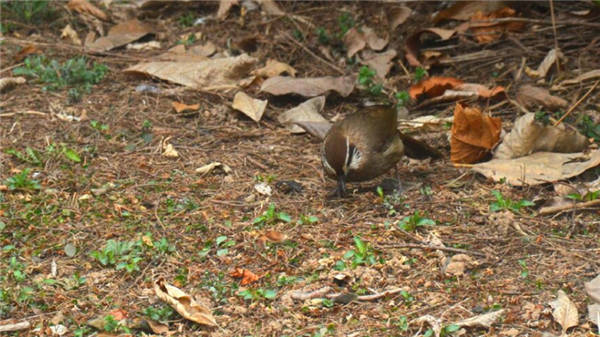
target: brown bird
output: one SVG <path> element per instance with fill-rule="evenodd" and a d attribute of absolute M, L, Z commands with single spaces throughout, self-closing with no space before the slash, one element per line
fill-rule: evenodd
<path fill-rule="evenodd" d="M 378 105 L 365 108 L 336 122 L 326 134 L 323 145 L 322 163 L 325 171 L 330 178 L 337 180 L 338 184 L 334 193 L 339 197 L 346 195 L 346 182 L 359 182 L 374 179 L 394 168 L 405 154 L 411 158 L 440 157 L 441 153 L 416 140 L 401 133 L 397 128 L 397 115 L 395 107 Z"/>

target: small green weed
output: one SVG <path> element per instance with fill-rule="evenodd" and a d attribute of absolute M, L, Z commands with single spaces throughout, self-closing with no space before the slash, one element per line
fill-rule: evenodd
<path fill-rule="evenodd" d="M 163 305 L 159 307 L 150 306 L 144 309 L 143 314 L 147 317 L 153 320 L 158 322 L 165 323 L 176 318 L 177 314 L 174 309 L 167 305 Z"/>
<path fill-rule="evenodd" d="M 414 82 L 418 82 L 422 80 L 427 74 L 427 72 L 424 68 L 420 67 L 418 67 L 415 69 L 414 78 Z"/>
<path fill-rule="evenodd" d="M 52 20 L 55 14 L 55 10 L 51 5 L 51 1 L 39 0 L 21 0 L 17 1 L 2 1 L 1 7 L 3 16 L 2 20 L 9 19 L 29 24 L 38 24 Z"/>
<path fill-rule="evenodd" d="M 217 250 L 216 255 L 220 257 L 229 254 L 229 250 L 228 248 L 233 246 L 237 243 L 233 240 L 228 240 L 228 236 L 220 236 L 216 238 L 214 245 Z M 200 252 L 199 254 L 201 258 L 206 258 L 212 249 L 212 241 L 207 241 L 204 248 Z"/>
<path fill-rule="evenodd" d="M 428 218 L 424 217 L 424 215 L 417 211 L 413 215 L 404 217 L 398 224 L 398 227 L 408 232 L 415 232 L 418 228 L 426 226 L 435 226 L 436 222 Z"/>
<path fill-rule="evenodd" d="M 275 204 L 270 204 L 269 208 L 260 216 L 255 218 L 252 223 L 256 225 L 262 226 L 274 223 L 278 221 L 291 222 L 292 220 L 290 216 L 286 213 L 282 212 L 277 212 Z"/>
<path fill-rule="evenodd" d="M 104 317 L 104 331 L 107 332 L 111 333 L 122 332 L 129 334 L 131 333 L 130 329 L 124 325 L 123 325 L 121 321 L 116 320 L 116 318 L 112 315 L 108 315 Z"/>
<path fill-rule="evenodd" d="M 440 333 L 440 337 L 446 337 L 459 330 L 460 326 L 455 324 L 451 324 L 443 327 Z M 423 336 L 426 337 L 431 337 L 435 335 L 433 330 L 432 329 L 428 329 Z"/>
<path fill-rule="evenodd" d="M 394 97 L 396 98 L 398 106 L 405 106 L 410 100 L 410 96 L 408 92 L 406 91 L 402 91 L 395 93 Z"/>
<path fill-rule="evenodd" d="M 321 44 L 325 45 L 329 44 L 329 43 L 331 39 L 328 32 L 325 28 L 321 27 L 318 27 L 315 32 L 316 32 L 318 41 Z"/>
<path fill-rule="evenodd" d="M 201 284 L 200 287 L 206 289 L 211 293 L 213 298 L 217 303 L 221 303 L 223 304 L 228 303 L 227 298 L 234 294 L 237 286 L 235 283 L 227 284 L 225 277 L 225 273 L 221 272 L 214 274 L 207 271 Z"/>
<path fill-rule="evenodd" d="M 598 191 L 589 191 L 584 195 L 579 194 L 575 193 L 567 195 L 567 198 L 580 201 L 592 201 L 597 200 L 600 195 L 600 190 L 596 190 Z"/>
<path fill-rule="evenodd" d="M 384 207 L 388 209 L 388 216 L 392 216 L 396 215 L 397 211 L 405 206 L 404 201 L 404 197 L 399 193 L 395 192 L 389 195 L 385 195 L 382 187 L 378 185 L 377 189 L 377 193 Z"/>
<path fill-rule="evenodd" d="M 186 46 L 190 46 L 196 43 L 196 38 L 195 34 L 188 34 L 187 36 L 177 41 L 177 44 L 181 44 Z"/>
<path fill-rule="evenodd" d="M 515 202 L 508 198 L 504 198 L 501 193 L 495 190 L 490 191 L 496 199 L 496 201 L 490 204 L 490 210 L 494 212 L 504 210 L 508 210 L 516 213 L 520 213 L 521 209 L 524 207 L 534 206 L 536 204 L 527 200 L 520 200 L 519 202 Z"/>
<path fill-rule="evenodd" d="M 340 39 L 352 28 L 356 25 L 356 23 L 353 17 L 350 13 L 345 12 L 345 13 L 340 14 L 338 17 L 339 31 L 340 31 L 338 35 Z"/>
<path fill-rule="evenodd" d="M 84 57 L 74 58 L 61 63 L 55 60 L 50 60 L 43 56 L 36 56 L 25 59 L 24 66 L 13 70 L 14 75 L 19 75 L 36 78 L 40 83 L 44 84 L 43 90 L 53 91 L 69 87 L 69 97 L 71 101 L 78 101 L 84 93 L 90 93 L 93 86 L 98 83 L 104 77 L 108 70 L 107 66 L 94 63 L 92 67 L 88 69 L 87 61 Z"/>
<path fill-rule="evenodd" d="M 116 265 L 116 269 L 126 269 L 129 274 L 140 270 L 138 264 L 142 259 L 141 255 L 142 251 L 142 246 L 140 242 L 120 242 L 112 239 L 107 241 L 103 251 L 93 251 L 90 255 L 94 258 L 103 266 L 112 266 Z"/>
<path fill-rule="evenodd" d="M 352 259 L 351 268 L 354 269 L 360 265 L 372 265 L 384 262 L 383 259 L 377 259 L 375 255 L 375 251 L 370 243 L 366 243 L 362 241 L 360 237 L 354 237 L 355 249 L 346 252 L 343 256 L 344 259 Z M 337 263 L 335 268 L 340 267 L 345 267 L 345 263 L 338 265 Z"/>
<path fill-rule="evenodd" d="M 38 166 L 44 166 L 44 161 L 41 155 L 37 150 L 27 147 L 24 154 L 13 148 L 8 148 L 4 150 L 5 153 L 13 156 L 22 162 L 33 165 Z"/>
<path fill-rule="evenodd" d="M 298 220 L 298 224 L 303 225 L 309 225 L 318 222 L 318 218 L 314 216 L 306 216 L 303 214 L 300 215 L 300 220 Z"/>
<path fill-rule="evenodd" d="M 518 260 L 518 263 L 521 268 L 520 278 L 526 278 L 530 275 L 529 270 L 525 261 L 523 260 Z"/>
<path fill-rule="evenodd" d="M 359 69 L 358 80 L 358 84 L 365 88 L 371 94 L 376 96 L 381 94 L 383 87 L 381 83 L 377 84 L 374 81 L 376 74 L 375 70 L 370 69 L 368 66 L 363 66 Z"/>
<path fill-rule="evenodd" d="M 186 28 L 193 26 L 194 23 L 196 18 L 192 13 L 186 13 L 188 14 L 181 15 L 178 20 L 178 23 L 181 27 Z"/>
<path fill-rule="evenodd" d="M 589 138 L 593 138 L 595 142 L 600 142 L 600 124 L 595 123 L 589 115 L 583 116 L 578 124 L 578 128 L 580 132 Z"/>
<path fill-rule="evenodd" d="M 271 300 L 275 299 L 277 295 L 277 290 L 269 289 L 261 289 L 263 288 L 255 289 L 249 288 L 238 292 L 237 295 L 241 297 L 245 300 L 250 300 L 256 302 L 264 299 Z"/>
<path fill-rule="evenodd" d="M 29 175 L 30 169 L 24 169 L 22 172 L 6 179 L 3 183 L 11 190 L 40 190 L 41 187 L 38 181 L 33 179 L 29 179 Z"/>

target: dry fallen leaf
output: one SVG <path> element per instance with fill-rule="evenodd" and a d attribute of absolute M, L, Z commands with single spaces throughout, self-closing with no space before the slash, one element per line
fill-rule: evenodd
<path fill-rule="evenodd" d="M 34 45 L 28 45 L 24 47 L 23 47 L 18 53 L 13 56 L 13 59 L 18 62 L 20 62 L 30 55 L 35 54 L 39 54 L 42 52 Z"/>
<path fill-rule="evenodd" d="M 562 153 L 538 152 L 522 157 L 514 159 L 494 159 L 488 162 L 480 163 L 473 166 L 475 171 L 497 182 L 502 180 L 513 186 L 536 185 L 547 183 L 551 183 L 577 176 L 587 170 L 600 165 L 600 151 L 595 151 L 589 154 L 579 153 Z"/>
<path fill-rule="evenodd" d="M 328 122 L 320 113 L 324 107 L 326 98 L 324 96 L 320 96 L 308 100 L 278 116 L 278 120 L 280 123 L 285 125 L 286 129 L 293 133 L 302 133 L 306 130 L 295 124 L 298 122 Z"/>
<path fill-rule="evenodd" d="M 552 314 L 556 322 L 560 324 L 563 330 L 563 334 L 566 334 L 566 331 L 570 328 L 578 325 L 578 312 L 575 304 L 571 301 L 563 290 L 558 290 L 557 295 L 557 299 L 548 303 L 554 310 L 553 310 Z"/>
<path fill-rule="evenodd" d="M 156 294 L 160 299 L 168 304 L 179 313 L 182 317 L 200 324 L 211 326 L 217 326 L 215 319 L 210 311 L 196 302 L 194 298 L 177 288 L 166 283 L 163 279 L 159 279 L 154 285 L 154 287 Z"/>
<path fill-rule="evenodd" d="M 558 59 L 559 67 L 562 68 L 562 65 L 565 61 L 565 56 L 560 50 L 558 51 L 555 49 L 551 49 L 543 60 L 538 67 L 538 69 L 532 73 L 531 71 L 528 76 L 532 76 L 535 78 L 545 78 L 549 74 L 551 69 L 555 70 Z"/>
<path fill-rule="evenodd" d="M 266 78 L 269 78 L 281 75 L 287 73 L 290 77 L 295 77 L 297 72 L 294 68 L 287 64 L 273 59 L 269 59 L 264 67 L 255 70 L 250 73 L 253 75 Z"/>
<path fill-rule="evenodd" d="M 228 174 L 228 173 L 232 172 L 232 170 L 228 165 L 220 163 L 221 162 L 213 162 L 209 164 L 208 164 L 196 169 L 195 172 L 201 174 L 201 176 L 203 176 L 212 173 L 215 169 L 221 167 L 224 172 Z"/>
<path fill-rule="evenodd" d="M 579 84 L 582 82 L 592 79 L 600 78 L 600 69 L 596 70 L 595 70 L 587 72 L 581 75 L 580 75 L 574 79 L 568 80 L 561 82 L 561 86 L 568 85 Z"/>
<path fill-rule="evenodd" d="M 501 309 L 496 311 L 469 318 L 456 323 L 454 324 L 464 327 L 479 327 L 490 328 L 492 324 L 496 322 L 504 313 L 506 309 Z"/>
<path fill-rule="evenodd" d="M 11 87 L 22 84 L 26 83 L 26 79 L 22 77 L 7 77 L 9 78 L 4 78 L 0 79 L 0 92 Z"/>
<path fill-rule="evenodd" d="M 390 49 L 386 51 L 381 53 L 376 53 L 370 50 L 363 50 L 361 53 L 361 59 L 360 63 L 364 64 L 368 66 L 375 71 L 377 76 L 382 79 L 386 77 L 390 70 L 393 64 L 391 60 L 397 56 L 396 50 Z"/>
<path fill-rule="evenodd" d="M 548 90 L 526 84 L 519 87 L 516 98 L 517 102 L 526 108 L 531 110 L 536 109 L 542 106 L 552 112 L 568 108 L 568 102 L 560 97 L 550 95 Z"/>
<path fill-rule="evenodd" d="M 178 45 L 159 55 L 155 58 L 159 61 L 170 61 L 183 63 L 188 62 L 199 62 L 211 60 L 206 56 L 194 53 L 190 50 L 186 50 L 186 47 L 183 45 Z M 201 45 L 196 47 L 202 47 Z"/>
<path fill-rule="evenodd" d="M 236 278 L 242 278 L 241 285 L 247 285 L 256 281 L 261 278 L 249 270 L 247 269 L 239 268 L 235 268 L 235 270 L 229 274 L 231 277 Z"/>
<path fill-rule="evenodd" d="M 161 335 L 162 334 L 169 335 L 173 334 L 173 333 L 169 331 L 169 329 L 168 325 L 164 324 L 161 323 L 153 320 L 147 319 L 146 321 L 148 324 L 153 333 Z"/>
<path fill-rule="evenodd" d="M 446 265 L 445 272 L 446 275 L 460 276 L 464 274 L 467 268 L 471 268 L 480 264 L 468 255 L 464 254 L 456 254 L 450 258 L 450 262 Z"/>
<path fill-rule="evenodd" d="M 585 289 L 587 294 L 595 303 L 600 304 L 600 274 L 599 274 L 592 280 L 588 282 L 584 283 Z"/>
<path fill-rule="evenodd" d="M 442 20 L 448 19 L 464 21 L 468 21 L 471 17 L 479 12 L 486 14 L 500 9 L 506 6 L 506 1 L 457 1 L 449 8 L 438 13 L 433 20 L 433 23 L 437 23 Z"/>
<path fill-rule="evenodd" d="M 490 117 L 482 113 L 479 109 L 475 108 L 464 107 L 457 103 L 454 114 L 454 122 L 452 126 L 451 143 L 451 161 L 454 163 L 476 163 L 488 155 L 499 140 L 502 128 L 501 127 L 501 118 Z"/>
<path fill-rule="evenodd" d="M 240 4 L 238 0 L 222 0 L 219 2 L 219 6 L 218 10 L 217 15 L 216 15 L 219 20 L 223 20 L 228 16 L 230 9 L 231 11 L 232 6 Z"/>
<path fill-rule="evenodd" d="M 174 158 L 179 156 L 178 152 L 173 146 L 173 145 L 168 142 L 168 139 L 165 139 L 162 145 L 163 152 L 162 155 L 166 157 L 170 157 Z"/>
<path fill-rule="evenodd" d="M 273 230 L 266 232 L 264 236 L 269 242 L 276 243 L 280 243 L 284 242 L 287 238 L 287 237 L 288 236 L 283 233 L 276 231 Z"/>
<path fill-rule="evenodd" d="M 189 105 L 179 102 L 172 102 L 172 106 L 177 113 L 182 113 L 195 111 L 199 109 L 200 108 L 200 104 Z"/>
<path fill-rule="evenodd" d="M 444 131 L 447 125 L 451 125 L 453 123 L 454 117 L 440 117 L 432 115 L 428 115 L 409 120 L 400 120 L 398 121 L 400 129 L 422 129 L 426 131 Z"/>
<path fill-rule="evenodd" d="M 395 6 L 386 11 L 386 16 L 388 24 L 389 30 L 393 30 L 406 21 L 411 15 L 412 11 L 409 7 L 403 6 Z"/>
<path fill-rule="evenodd" d="M 327 122 L 296 122 L 294 123 L 306 131 L 306 132 L 320 140 L 324 140 L 327 133 L 332 126 L 331 122 L 325 121 Z"/>
<path fill-rule="evenodd" d="M 212 55 L 216 52 L 216 47 L 213 43 L 209 41 L 203 45 L 194 46 L 190 48 L 190 53 L 196 55 L 205 56 L 203 57 L 208 57 Z"/>
<path fill-rule="evenodd" d="M 476 23 L 480 21 L 492 20 L 500 18 L 509 18 L 517 16 L 515 10 L 507 7 L 504 7 L 488 14 L 484 14 L 480 12 L 471 17 L 469 26 L 473 34 L 474 39 L 479 43 L 483 44 L 492 42 L 499 39 L 503 33 L 510 31 L 518 31 L 522 30 L 525 24 L 524 22 Z"/>
<path fill-rule="evenodd" d="M 263 101 L 256 99 L 252 98 L 243 92 L 238 92 L 235 96 L 233 102 L 232 107 L 237 110 L 242 112 L 256 122 L 260 121 L 266 109 L 268 102 L 267 100 Z"/>
<path fill-rule="evenodd" d="M 463 81 L 455 78 L 449 77 L 431 77 L 420 82 L 410 87 L 409 92 L 410 97 L 414 100 L 418 101 L 427 98 L 431 98 L 443 95 L 446 90 L 453 89 L 460 85 L 464 83 Z"/>
<path fill-rule="evenodd" d="M 77 34 L 72 28 L 69 24 L 62 30 L 61 35 L 61 39 L 68 38 L 75 45 L 82 45 L 82 43 Z"/>
<path fill-rule="evenodd" d="M 130 50 L 146 51 L 158 49 L 162 48 L 161 47 L 161 45 L 159 41 L 149 41 L 151 42 L 127 44 L 126 49 L 128 50 L 132 49 Z M 87 36 L 86 39 L 87 41 Z"/>
<path fill-rule="evenodd" d="M 279 6 L 275 1 L 271 0 L 260 0 L 259 3 L 261 7 L 262 11 L 269 15 L 280 16 L 282 16 L 286 14 L 283 10 L 281 10 Z"/>
<path fill-rule="evenodd" d="M 99 38 L 88 46 L 90 48 L 94 50 L 106 51 L 129 44 L 147 35 L 152 32 L 151 28 L 137 19 L 133 19 L 118 24 L 110 29 L 107 36 Z"/>
<path fill-rule="evenodd" d="M 351 93 L 354 88 L 356 81 L 356 74 L 343 77 L 330 77 L 308 78 L 292 78 L 279 76 L 267 79 L 262 85 L 260 91 L 269 93 L 275 95 L 295 94 L 307 97 L 312 97 L 321 95 L 329 91 L 337 91 L 341 96 L 346 97 Z"/>
<path fill-rule="evenodd" d="M 105 13 L 86 0 L 71 0 L 67 5 L 68 8 L 77 12 L 81 14 L 85 13 L 90 14 L 95 17 L 101 20 L 105 21 L 108 19 Z"/>
<path fill-rule="evenodd" d="M 374 30 L 368 27 L 363 26 L 360 31 L 355 27 L 351 28 L 345 35 L 343 39 L 344 44 L 347 49 L 347 54 L 349 58 L 354 56 L 358 52 L 365 48 L 368 45 L 372 50 L 377 51 L 381 50 L 386 47 L 389 41 L 387 36 L 383 38 L 378 37 Z"/>
<path fill-rule="evenodd" d="M 126 74 L 146 77 L 150 76 L 182 85 L 198 89 L 209 89 L 232 88 L 240 79 L 244 78 L 257 62 L 256 58 L 249 57 L 246 53 L 236 57 L 232 57 L 216 59 L 211 59 L 200 62 L 157 62 L 141 63 L 125 70 Z"/>
<path fill-rule="evenodd" d="M 426 315 L 418 318 L 410 322 L 411 323 L 418 323 L 422 325 L 424 323 L 428 323 L 431 329 L 434 333 L 434 337 L 440 337 L 440 336 L 442 329 L 442 323 L 441 319 L 435 318 L 434 316 L 430 315 Z"/>
<path fill-rule="evenodd" d="M 535 120 L 535 113 L 527 113 L 516 120 L 510 133 L 505 136 L 503 140 L 494 153 L 494 158 L 499 159 L 505 159 L 516 158 L 536 152 L 545 151 L 551 152 L 568 153 L 579 152 L 587 148 L 590 144 L 588 138 L 579 133 L 576 129 L 563 123 L 557 126 L 551 125 L 545 125 Z"/>
<path fill-rule="evenodd" d="M 422 35 L 427 34 L 433 34 L 438 36 L 443 41 L 449 40 L 457 32 L 454 30 L 450 30 L 438 28 L 430 28 L 421 30 L 407 38 L 404 46 L 405 56 L 410 65 L 415 67 L 422 66 L 422 64 L 419 60 L 420 52 L 420 48 L 422 43 L 421 39 Z"/>
<path fill-rule="evenodd" d="M 596 326 L 600 327 L 600 304 L 590 304 L 592 305 L 588 305 L 588 320 L 593 323 L 597 325 Z"/>

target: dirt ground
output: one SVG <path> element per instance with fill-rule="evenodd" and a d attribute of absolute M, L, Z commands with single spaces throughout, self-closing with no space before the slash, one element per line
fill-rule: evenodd
<path fill-rule="evenodd" d="M 198 43 L 213 42 L 219 52 L 234 52 L 241 40 L 256 37 L 256 50 L 249 53 L 263 64 L 270 58 L 293 65 L 300 77 L 340 76 L 320 59 L 317 26 L 336 33 L 340 14 L 349 13 L 357 24 L 382 27 L 389 2 L 279 2 L 288 17 L 269 17 L 254 9 L 241 18 L 238 6 L 222 21 L 214 19 L 219 4 L 207 2 L 167 6 L 140 18 L 160 32 L 161 50 L 139 51 L 120 48 L 99 55 L 60 39 L 61 30 L 70 23 L 82 39 L 90 28 L 82 17 L 64 10 L 65 3 L 52 3 L 59 12 L 57 19 L 34 26 L 16 22 L 1 42 L 3 78 L 22 62 L 13 58 L 25 46 L 32 44 L 44 55 L 61 61 L 81 55 L 110 69 L 107 75 L 76 103 L 68 102 L 66 89 L 45 92 L 35 81 L 1 93 L 2 182 L 28 168 L 41 189 L 12 191 L 2 186 L 2 318 L 11 322 L 30 321 L 32 328 L 11 335 L 51 335 L 50 326 L 64 325 L 70 335 L 109 334 L 88 326 L 88 321 L 110 315 L 136 321 L 150 318 L 148 308 L 168 309 L 155 295 L 154 283 L 161 278 L 195 297 L 214 314 L 218 329 L 193 323 L 175 314 L 162 319 L 176 335 L 247 336 L 423 336 L 432 325 L 416 321 L 425 316 L 447 328 L 466 318 L 504 309 L 490 327 L 463 327 L 464 336 L 540 336 L 543 331 L 558 335 L 562 332 L 548 304 L 563 289 L 578 309 L 578 325 L 568 330 L 570 336 L 598 335 L 597 327 L 586 319 L 588 300 L 583 286 L 600 272 L 600 232 L 598 214 L 587 209 L 541 217 L 532 206 L 519 212 L 490 212 L 494 189 L 509 199 L 541 201 L 554 195 L 552 184 L 518 188 L 490 181 L 466 167 L 456 167 L 448 160 L 403 160 L 399 168 L 407 190 L 399 196 L 382 197 L 370 189 L 394 173 L 360 185 L 361 191 L 341 200 L 327 197 L 336 184 L 325 177 L 320 162 L 321 141 L 307 134 L 291 135 L 275 117 L 305 100 L 294 96 L 277 97 L 247 89 L 252 98 L 269 99 L 269 106 L 258 124 L 230 107 L 236 90 L 208 92 L 124 75 L 122 70 L 174 47 L 184 33 L 202 32 Z M 426 42 L 423 47 L 457 56 L 491 50 L 483 57 L 431 67 L 429 76 L 452 76 L 468 82 L 504 86 L 509 97 L 515 97 L 514 71 L 524 62 L 535 68 L 556 44 L 548 2 L 521 2 L 512 4 L 527 20 L 524 29 L 482 46 L 465 35 L 440 43 Z M 600 27 L 563 23 L 568 11 L 590 9 L 586 2 L 554 2 L 557 15 L 556 40 L 567 60 L 563 77 L 600 68 Z M 407 90 L 413 82 L 412 67 L 407 75 L 398 60 L 408 67 L 402 50 L 407 37 L 432 25 L 429 19 L 447 4 L 423 1 L 406 3 L 413 11 L 408 20 L 392 32 L 389 46 L 400 54 L 384 84 L 391 91 Z M 136 243 L 137 270 L 117 269 L 115 265 L 102 265 L 91 253 L 103 250 L 108 240 Z M 292 291 L 310 292 L 328 286 L 336 293 L 376 294 L 388 290 L 404 290 L 380 298 L 350 301 L 292 300 Z M 355 111 L 366 98 L 357 90 L 347 98 L 330 93 L 323 114 L 327 118 Z M 353 268 L 345 253 L 355 248 L 355 236 L 368 243 L 373 261 Z M 409 106 L 410 116 L 452 116 L 455 102 L 421 108 Z M 413 133 L 450 157 L 450 145 L 445 131 Z M 520 113 L 513 104 L 500 104 L 488 112 L 502 118 L 505 131 Z M 416 213 L 435 222 L 412 231 L 400 230 L 397 223 Z M 558 93 L 572 105 L 592 87 L 589 81 Z M 7 148 L 25 154 L 29 148 L 40 152 L 44 161 L 36 164 L 7 153 Z M 598 114 L 600 98 L 596 91 L 576 112 Z M 172 101 L 201 105 L 197 113 L 179 115 L 172 110 Z M 245 286 L 230 274 L 241 267 L 261 277 Z M 228 174 L 220 168 L 203 176 L 194 170 L 215 161 L 230 167 Z M 203 24 L 184 28 L 179 17 L 191 13 L 195 18 L 208 17 Z M 447 268 L 449 257 L 464 261 L 465 271 L 452 274 Z M 449 250 L 422 249 L 435 235 Z M 253 221 L 272 206 L 280 220 Z M 299 30 L 307 37 L 299 44 L 291 43 L 285 36 Z M 262 182 L 273 188 L 270 197 L 257 192 L 254 186 Z M 139 84 L 155 85 L 161 93 L 136 92 Z M 361 65 L 335 64 L 348 74 L 357 73 Z M 177 149 L 179 157 L 163 156 L 165 142 Z M 82 162 L 67 159 L 65 149 L 75 150 Z M 55 117 L 60 112 L 84 118 L 70 121 Z M 302 186 L 297 192 L 286 189 L 292 181 Z M 453 28 L 458 22 L 444 22 L 437 27 Z M 107 31 L 114 23 L 104 22 Z M 269 238 L 284 235 L 284 240 Z"/>

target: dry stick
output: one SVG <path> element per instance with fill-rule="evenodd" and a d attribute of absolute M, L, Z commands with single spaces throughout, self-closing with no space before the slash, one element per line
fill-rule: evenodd
<path fill-rule="evenodd" d="M 311 51 L 305 46 L 287 34 L 283 32 L 281 33 L 289 40 L 303 49 L 308 53 L 314 57 L 330 67 L 335 70 L 342 75 L 346 74 L 343 70 L 329 62 L 315 54 Z"/>
<path fill-rule="evenodd" d="M 485 24 L 495 23 L 518 22 L 522 22 L 531 23 L 552 25 L 551 21 L 542 20 L 538 19 L 520 18 L 515 17 L 513 18 L 500 18 L 487 20 L 483 20 L 473 21 L 474 24 L 480 23 Z M 563 21 L 555 23 L 558 25 L 564 25 L 585 26 L 589 27 L 600 28 L 600 23 L 587 22 L 583 21 L 580 22 L 576 21 Z"/>
<path fill-rule="evenodd" d="M 387 290 L 382 292 L 369 295 L 362 295 L 357 297 L 358 302 L 359 301 L 370 301 L 378 299 L 386 296 L 395 294 L 400 292 L 404 289 L 400 288 L 396 288 L 396 289 Z M 326 296 L 331 299 L 340 295 L 342 294 L 338 293 L 336 294 L 330 294 Z"/>
<path fill-rule="evenodd" d="M 596 82 L 585 95 L 580 98 L 560 119 L 556 122 L 554 126 L 558 126 L 575 108 L 583 102 L 598 85 L 600 83 L 600 79 L 599 81 L 596 81 Z"/>
<path fill-rule="evenodd" d="M 30 322 L 26 321 L 23 322 L 15 323 L 14 324 L 0 325 L 0 332 L 8 332 L 29 329 L 31 326 Z"/>
<path fill-rule="evenodd" d="M 390 243 L 383 243 L 387 245 L 381 247 L 388 248 L 414 248 L 426 250 L 436 250 L 473 255 L 482 257 L 486 257 L 486 255 L 480 252 L 474 251 L 470 251 L 462 249 L 442 246 L 435 246 L 423 244 L 416 244 L 404 243 L 400 244 Z"/>
<path fill-rule="evenodd" d="M 247 156 L 246 159 L 248 162 L 261 169 L 264 171 L 268 171 L 268 167 L 259 162 L 253 158 L 249 156 Z"/>
<path fill-rule="evenodd" d="M 558 55 L 559 51 L 557 36 L 556 24 L 555 17 L 553 2 L 553 0 L 550 0 L 551 18 L 554 37 L 556 55 L 555 62 L 556 66 L 557 76 L 560 75 L 560 68 L 559 59 Z"/>
<path fill-rule="evenodd" d="M 541 215 L 547 215 L 569 210 L 576 208 L 580 210 L 587 208 L 595 208 L 600 207 L 600 200 L 594 200 L 586 202 L 573 204 L 569 204 L 549 207 L 545 208 L 542 208 L 538 214 Z"/>

